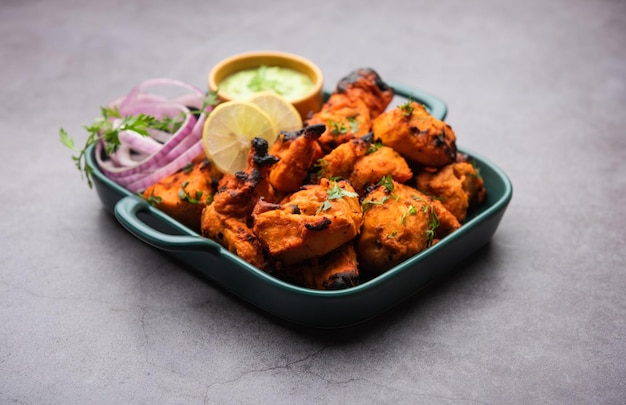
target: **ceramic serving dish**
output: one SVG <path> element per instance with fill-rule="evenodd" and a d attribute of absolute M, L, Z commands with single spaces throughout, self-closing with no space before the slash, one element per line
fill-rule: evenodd
<path fill-rule="evenodd" d="M 143 241 L 202 274 L 217 284 L 267 313 L 292 323 L 318 328 L 340 328 L 363 322 L 387 311 L 409 297 L 421 291 L 433 281 L 454 270 L 460 262 L 489 241 L 494 234 L 512 197 L 512 185 L 506 174 L 490 161 L 470 151 L 459 149 L 472 157 L 484 180 L 487 191 L 486 202 L 469 214 L 462 227 L 433 246 L 396 266 L 382 275 L 349 289 L 334 291 L 322 291 L 303 288 L 284 282 L 252 266 L 216 243 L 189 229 L 106 177 L 96 166 L 93 147 L 88 154 L 88 163 L 94 168 L 93 177 L 95 188 L 105 208 L 114 214 L 123 227 Z M 398 84 L 390 83 L 397 95 L 415 100 L 424 104 L 436 118 L 444 119 L 448 109 L 442 100 L 423 91 Z"/>

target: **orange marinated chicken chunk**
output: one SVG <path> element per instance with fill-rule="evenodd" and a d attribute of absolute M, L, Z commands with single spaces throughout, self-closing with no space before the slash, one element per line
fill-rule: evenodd
<path fill-rule="evenodd" d="M 326 130 L 318 141 L 326 154 L 337 146 L 354 138 L 362 136 L 370 132 L 372 121 L 386 109 L 394 96 L 394 90 L 386 84 L 373 69 L 357 69 L 339 81 L 336 88 L 323 105 L 320 111 L 314 114 L 306 120 L 306 125 L 321 124 L 326 125 Z"/>
<path fill-rule="evenodd" d="M 278 205 L 263 200 L 259 201 L 254 209 L 252 229 L 273 259 L 287 265 L 323 256 L 351 240 L 359 233 L 362 223 L 362 214 L 358 196 L 348 182 L 343 180 L 337 181 L 322 179 L 319 184 L 306 185 L 300 190 L 288 196 Z"/>
<path fill-rule="evenodd" d="M 401 184 L 387 178 L 378 186 L 370 191 L 362 202 L 364 212 L 363 217 L 363 226 L 356 243 L 356 250 L 361 270 L 374 275 L 380 274 L 429 247 L 440 239 L 460 227 L 460 223 L 439 201 L 428 196 L 409 186 Z"/>
<path fill-rule="evenodd" d="M 203 209 L 212 202 L 213 196 L 216 191 L 218 182 L 223 175 L 203 154 L 196 158 L 186 167 L 150 186 L 143 193 L 143 197 L 154 206 L 196 232 L 200 230 L 200 218 Z"/>
<path fill-rule="evenodd" d="M 413 173 L 406 161 L 401 155 L 391 148 L 383 145 L 379 142 L 374 142 L 371 133 L 363 137 L 357 138 L 340 145 L 319 161 L 319 176 L 333 178 L 338 177 L 348 179 L 357 193 L 362 196 L 367 187 L 377 183 L 384 177 L 389 175 L 398 182 L 403 183 L 413 178 Z"/>
<path fill-rule="evenodd" d="M 461 222 L 465 220 L 468 210 L 482 203 L 486 197 L 486 191 L 484 182 L 476 168 L 470 162 L 464 161 L 459 161 L 445 166 L 435 171 L 427 170 L 421 170 L 415 177 L 417 188 L 426 194 L 434 197 L 441 201 L 444 206 Z"/>
<path fill-rule="evenodd" d="M 314 163 L 322 156 L 322 152 L 317 140 L 325 130 L 325 126 L 321 124 L 304 127 L 302 130 L 281 133 L 276 140 L 271 146 L 269 152 L 272 156 L 276 156 L 279 160 L 271 168 L 269 172 L 269 183 L 279 192 L 287 193 L 296 191 L 300 188 Z"/>
<path fill-rule="evenodd" d="M 356 252 L 354 248 L 354 244 L 350 241 L 327 254 L 318 258 L 311 259 L 287 266 L 282 266 L 277 269 L 275 274 L 284 279 L 295 284 L 308 288 L 323 290 L 338 290 L 356 286 L 360 281 L 359 271 Z"/>
<path fill-rule="evenodd" d="M 374 135 L 381 140 L 383 144 L 394 149 L 412 163 L 416 163 L 423 166 L 440 167 L 455 161 L 456 157 L 456 135 L 450 126 L 429 114 L 423 105 L 413 101 L 408 102 L 384 113 L 377 117 L 372 124 Z"/>
<path fill-rule="evenodd" d="M 201 220 L 201 231 L 203 236 L 214 240 L 247 262 L 261 269 L 269 271 L 272 267 L 265 254 L 261 244 L 249 225 L 252 212 L 257 200 L 261 198 L 272 200 L 274 193 L 266 178 L 269 167 L 278 160 L 274 157 L 268 154 L 268 142 L 256 137 L 252 142 L 252 146 L 249 155 L 247 168 L 232 175 L 226 173 L 219 183 L 218 190 L 214 197 L 213 203 L 203 209 Z"/>

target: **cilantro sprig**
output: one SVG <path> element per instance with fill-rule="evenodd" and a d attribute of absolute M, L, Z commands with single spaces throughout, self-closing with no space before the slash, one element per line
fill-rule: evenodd
<path fill-rule="evenodd" d="M 131 130 L 143 136 L 149 136 L 148 129 L 155 126 L 157 120 L 155 117 L 144 114 L 133 115 L 122 117 L 117 107 L 101 107 L 101 112 L 102 116 L 96 119 L 93 124 L 84 127 L 89 134 L 82 149 L 77 147 L 73 138 L 62 127 L 59 132 L 60 140 L 64 145 L 78 154 L 71 156 L 77 168 L 86 179 L 89 187 L 92 188 L 92 179 L 93 169 L 86 161 L 86 152 L 89 146 L 94 145 L 103 140 L 106 155 L 113 153 L 120 144 L 119 137 L 119 132 Z M 115 119 L 120 119 L 119 123 L 115 124 Z"/>

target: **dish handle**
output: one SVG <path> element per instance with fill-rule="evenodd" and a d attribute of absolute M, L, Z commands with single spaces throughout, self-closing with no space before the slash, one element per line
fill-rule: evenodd
<path fill-rule="evenodd" d="M 153 207 L 146 201 L 136 196 L 132 195 L 123 198 L 116 203 L 114 209 L 114 214 L 120 224 L 132 234 L 144 242 L 157 248 L 167 251 L 179 252 L 182 251 L 208 251 L 217 253 L 221 250 L 221 246 L 209 239 L 193 234 L 193 231 L 171 220 L 171 218 L 159 210 Z M 147 222 L 167 225 L 172 231 L 179 234 L 165 233 L 148 224 Z M 140 214 L 146 215 L 146 221 L 139 218 Z M 155 222 L 151 220 L 158 220 Z"/>

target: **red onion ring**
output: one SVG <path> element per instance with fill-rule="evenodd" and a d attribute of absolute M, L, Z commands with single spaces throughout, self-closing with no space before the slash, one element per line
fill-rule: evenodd
<path fill-rule="evenodd" d="M 105 156 L 103 139 L 96 146 L 96 160 L 100 168 L 107 177 L 134 193 L 142 191 L 153 184 L 183 168 L 203 152 L 202 140 L 202 129 L 207 115 L 211 110 L 210 106 L 197 117 L 191 112 L 190 107 L 199 110 L 203 107 L 204 93 L 199 88 L 174 79 L 158 78 L 145 81 L 136 86 L 125 96 L 110 103 L 109 107 L 117 107 L 122 116 L 143 114 L 153 116 L 158 119 L 183 115 L 184 119 L 177 131 L 172 134 L 156 129 L 148 129 L 150 137 L 145 137 L 131 131 L 120 131 L 119 136 L 120 144 L 111 156 Z M 148 92 L 147 89 L 155 86 L 171 86 L 181 88 L 189 92 L 181 96 L 169 98 Z"/>

